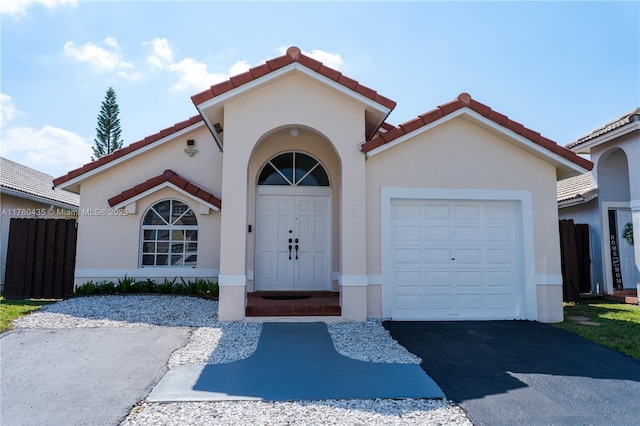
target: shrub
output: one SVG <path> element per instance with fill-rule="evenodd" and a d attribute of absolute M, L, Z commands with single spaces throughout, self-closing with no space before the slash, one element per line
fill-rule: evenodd
<path fill-rule="evenodd" d="M 183 295 L 193 295 L 209 299 L 219 297 L 219 287 L 217 282 L 213 282 L 207 279 L 197 278 L 199 279 L 185 281 L 184 278 L 180 278 L 180 283 L 177 277 L 170 280 L 166 278 L 160 283 L 156 283 L 150 279 L 136 281 L 132 278 L 126 276 L 119 279 L 117 285 L 110 281 L 103 281 L 95 283 L 93 280 L 88 281 L 74 289 L 74 294 L 81 295 L 110 294 L 119 293 L 123 294 L 132 293 L 149 293 Z"/>

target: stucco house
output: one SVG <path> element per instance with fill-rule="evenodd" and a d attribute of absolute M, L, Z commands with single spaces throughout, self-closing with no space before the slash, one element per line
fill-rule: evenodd
<path fill-rule="evenodd" d="M 636 108 L 570 143 L 566 147 L 578 154 L 589 155 L 594 164 L 593 170 L 588 173 L 558 182 L 558 196 L 559 218 L 564 219 L 573 219 L 575 223 L 585 223 L 590 225 L 590 231 L 592 291 L 612 295 L 617 290 L 630 291 L 635 290 L 640 282 L 640 183 L 640 108 Z M 630 228 L 632 232 L 634 245 L 624 236 Z"/>
<path fill-rule="evenodd" d="M 8 241 L 11 218 L 62 219 L 76 219 L 79 203 L 79 195 L 65 190 L 54 189 L 52 176 L 2 157 L 0 157 L 0 231 L 1 275 L 0 291 L 4 290 Z"/>
<path fill-rule="evenodd" d="M 556 181 L 582 174 L 592 168 L 592 163 L 464 94 L 396 127 L 385 121 L 397 103 L 292 48 L 282 55 L 191 97 L 199 114 L 56 179 L 56 186 L 81 194 L 76 282 L 122 277 L 204 277 L 217 279 L 220 286 L 219 316 L 223 320 L 243 320 L 248 293 L 258 290 L 339 290 L 342 316 L 349 321 L 380 317 L 399 319 L 524 319 L 551 322 L 562 320 L 562 287 L 556 197 Z"/>

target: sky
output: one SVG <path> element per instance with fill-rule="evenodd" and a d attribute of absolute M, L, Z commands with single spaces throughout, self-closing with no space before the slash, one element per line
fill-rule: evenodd
<path fill-rule="evenodd" d="M 125 146 L 197 114 L 190 97 L 213 84 L 284 53 L 287 47 L 297 45 L 302 51 L 398 103 L 387 121 L 397 125 L 465 93 L 563 146 L 640 105 L 640 2 L 417 2 L 266 2 L 3 0 L 0 4 L 1 45 L 0 56 L 0 155 L 57 177 L 90 161 L 100 106 L 109 87 L 115 88 Z"/>

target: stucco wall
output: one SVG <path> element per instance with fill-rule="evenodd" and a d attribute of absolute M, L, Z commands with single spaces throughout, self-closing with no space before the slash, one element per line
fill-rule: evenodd
<path fill-rule="evenodd" d="M 378 276 L 381 272 L 381 238 L 380 195 L 381 187 L 409 187 L 471 189 L 522 190 L 531 191 L 533 204 L 534 249 L 535 259 L 532 263 L 536 271 L 525 271 L 526 276 L 534 276 L 536 285 L 558 285 L 561 273 L 556 194 L 556 172 L 553 166 L 504 138 L 483 128 L 463 117 L 457 117 L 396 146 L 373 156 L 367 161 L 367 262 L 369 275 Z M 539 312 L 539 317 L 551 318 L 557 320 L 559 308 L 561 318 L 561 300 L 551 307 L 551 313 Z"/>
<path fill-rule="evenodd" d="M 224 146 L 225 166 L 223 172 L 224 207 L 222 213 L 221 245 L 225 248 L 221 253 L 220 285 L 245 288 L 247 284 L 247 274 L 254 267 L 247 262 L 253 254 L 246 231 L 249 221 L 255 220 L 255 213 L 249 210 L 249 203 L 255 202 L 255 196 L 249 193 L 249 189 L 255 186 L 254 174 L 248 172 L 248 165 L 256 154 L 255 167 L 282 148 L 261 143 L 259 148 L 255 149 L 256 145 L 276 130 L 297 127 L 308 129 L 322 136 L 330 145 L 342 165 L 349 165 L 339 169 L 340 177 L 336 180 L 334 164 L 326 164 L 332 174 L 332 182 L 340 182 L 339 198 L 331 200 L 338 209 L 338 219 L 334 217 L 333 224 L 356 222 L 347 239 L 343 234 L 339 241 L 339 252 L 341 280 L 343 286 L 353 282 L 366 286 L 366 254 L 363 249 L 367 240 L 364 210 L 365 203 L 365 160 L 358 146 L 364 141 L 365 119 L 364 106 L 348 96 L 296 71 L 284 77 L 228 101 L 224 108 Z M 241 291 L 226 291 L 234 297 L 226 299 L 221 291 L 221 300 L 229 309 L 221 313 L 221 317 L 228 321 L 244 318 L 244 300 L 240 300 Z M 366 299 L 357 305 L 365 311 L 352 312 L 343 306 L 343 315 L 348 318 L 366 318 Z M 324 143 L 319 147 L 318 156 L 325 148 Z M 354 211 L 360 211 L 360 216 L 353 216 Z"/>
<path fill-rule="evenodd" d="M 79 212 L 78 249 L 76 268 L 76 284 L 92 279 L 110 279 L 121 277 L 126 273 L 130 276 L 162 276 L 161 268 L 139 268 L 140 228 L 145 211 L 159 200 L 175 198 L 189 205 L 197 215 L 199 230 L 197 270 L 208 270 L 204 276 L 190 268 L 172 269 L 166 276 L 172 278 L 184 271 L 185 276 L 202 276 L 212 278 L 210 270 L 219 268 L 220 213 L 210 209 L 206 215 L 202 213 L 198 202 L 170 188 L 164 188 L 137 201 L 135 207 L 135 213 L 129 211 L 127 215 L 111 215 L 107 200 L 123 191 L 131 188 L 170 169 L 214 194 L 221 194 L 221 182 L 222 156 L 206 127 L 202 126 L 196 130 L 148 151 L 132 159 L 112 167 L 103 173 L 90 178 L 81 184 L 81 200 Z M 194 139 L 199 152 L 191 157 L 184 153 L 187 139 Z"/>

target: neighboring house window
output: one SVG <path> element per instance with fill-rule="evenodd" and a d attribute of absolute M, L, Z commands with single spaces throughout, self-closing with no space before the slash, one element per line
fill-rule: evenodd
<path fill-rule="evenodd" d="M 195 267 L 197 263 L 197 250 L 198 232 L 197 219 L 192 209 L 184 203 L 177 200 L 164 200 L 153 205 L 145 214 L 142 225 L 141 266 L 154 266 Z"/>
<path fill-rule="evenodd" d="M 329 186 L 329 179 L 325 170 L 316 159 L 308 155 L 298 152 L 288 152 L 276 156 L 269 160 L 260 173 L 258 180 L 258 185 L 320 186 Z"/>

